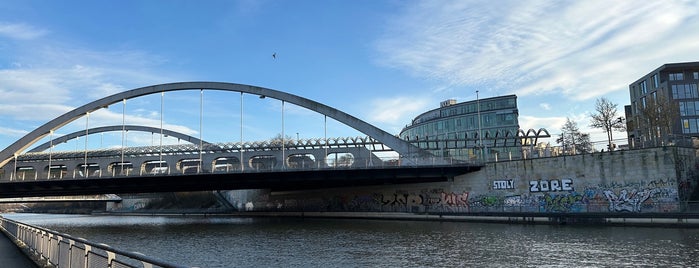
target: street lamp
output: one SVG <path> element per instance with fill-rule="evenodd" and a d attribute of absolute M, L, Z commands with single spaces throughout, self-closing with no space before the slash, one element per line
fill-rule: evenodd
<path fill-rule="evenodd" d="M 484 154 L 482 136 L 482 131 L 481 120 L 480 109 L 479 92 L 478 90 L 476 91 L 477 97 L 477 108 L 478 126 L 478 130 L 479 146 L 478 146 L 481 153 L 481 160 L 485 160 L 484 158 Z"/>

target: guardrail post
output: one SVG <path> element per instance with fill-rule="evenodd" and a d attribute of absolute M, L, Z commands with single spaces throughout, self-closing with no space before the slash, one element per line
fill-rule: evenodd
<path fill-rule="evenodd" d="M 116 255 L 115 253 L 110 251 L 106 251 L 108 259 L 107 261 L 108 265 L 108 267 L 112 267 L 112 263 L 116 257 Z"/>
<path fill-rule="evenodd" d="M 88 268 L 89 266 L 89 255 L 92 247 L 90 245 L 84 244 L 85 248 L 85 252 L 83 258 L 84 258 L 83 263 L 84 263 L 84 267 L 82 268 Z"/>

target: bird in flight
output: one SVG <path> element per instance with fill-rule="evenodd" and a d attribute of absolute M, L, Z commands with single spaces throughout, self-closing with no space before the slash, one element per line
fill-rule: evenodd
<path fill-rule="evenodd" d="M 276 59 L 276 53 L 275 51 L 272 55 L 273 59 Z"/>

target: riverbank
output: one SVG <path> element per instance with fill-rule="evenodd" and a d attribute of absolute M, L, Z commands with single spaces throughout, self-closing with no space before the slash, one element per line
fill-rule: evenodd
<path fill-rule="evenodd" d="M 598 225 L 621 226 L 666 227 L 684 227 L 699 228 L 699 213 L 639 213 L 635 214 L 627 213 L 437 213 L 376 212 L 283 212 L 279 211 L 243 212 L 202 212 L 184 211 L 180 212 L 166 211 L 117 212 L 94 213 L 100 215 L 157 216 L 199 216 L 268 217 L 324 218 L 343 219 L 405 220 L 426 221 L 475 222 L 513 224 L 537 224 L 560 225 Z"/>

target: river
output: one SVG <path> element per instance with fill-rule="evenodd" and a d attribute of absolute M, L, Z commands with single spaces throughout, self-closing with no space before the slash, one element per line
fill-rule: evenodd
<path fill-rule="evenodd" d="M 455 222 L 402 221 L 330 219 L 206 217 L 201 216 L 112 216 L 33 214 L 3 214 L 4 217 L 62 232 L 121 249 L 138 252 L 175 263 L 201 267 L 531 267 L 535 266 L 562 267 L 633 267 L 637 266 L 654 267 L 663 266 L 690 267 L 699 265 L 699 229 L 677 228 L 660 228 L 499 224 Z"/>

